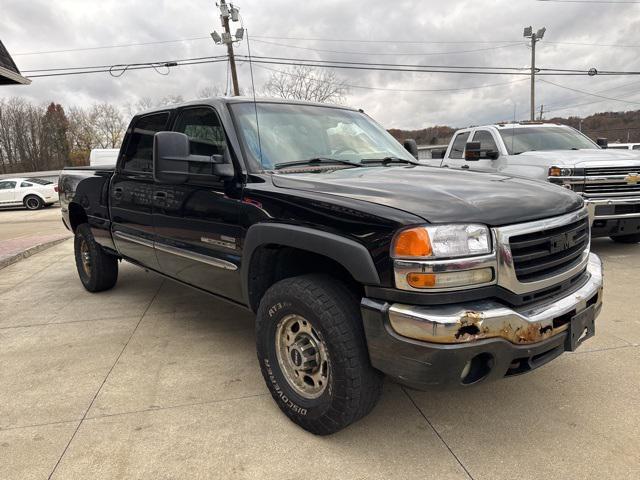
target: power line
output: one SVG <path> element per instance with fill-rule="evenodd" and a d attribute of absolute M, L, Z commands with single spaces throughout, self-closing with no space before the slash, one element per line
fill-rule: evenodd
<path fill-rule="evenodd" d="M 120 66 L 137 66 L 142 65 L 161 64 L 175 62 L 181 62 L 202 60 L 215 59 L 226 59 L 227 55 L 219 55 L 215 56 L 195 57 L 176 60 L 145 62 L 141 62 L 124 64 L 120 64 Z M 77 67 L 69 67 L 47 68 L 26 70 L 22 70 L 22 73 L 41 72 L 67 71 L 70 70 L 81 70 L 105 68 L 112 68 L 116 65 L 110 64 L 112 65 L 97 65 Z"/>
<path fill-rule="evenodd" d="M 600 95 L 596 93 L 573 88 L 561 85 L 544 79 L 540 81 L 557 87 L 576 92 L 595 97 L 613 101 L 617 101 L 625 103 L 637 104 L 640 105 L 640 102 L 635 102 L 617 98 Z"/>
<path fill-rule="evenodd" d="M 535 0 L 539 2 L 558 3 L 572 3 L 593 4 L 640 4 L 640 1 L 634 0 Z"/>
<path fill-rule="evenodd" d="M 329 53 L 363 55 L 380 56 L 431 56 L 455 54 L 468 53 L 500 49 L 521 45 L 523 44 L 522 42 L 512 43 L 504 45 L 473 49 L 453 51 L 435 52 L 423 52 L 419 53 L 415 52 L 373 52 L 351 51 L 337 50 L 321 49 L 310 47 L 305 47 L 297 45 L 293 45 L 254 39 L 252 41 L 261 43 L 289 48 Z"/>
<path fill-rule="evenodd" d="M 527 79 L 520 79 L 508 82 L 467 87 L 440 89 L 402 89 L 356 85 L 348 83 L 323 81 L 318 79 L 310 79 L 317 82 L 350 88 L 383 91 L 403 92 L 412 93 L 412 92 L 419 93 L 450 92 L 472 90 L 500 86 L 504 86 L 524 81 Z M 301 76 L 294 73 L 269 67 L 262 65 L 255 65 L 261 69 L 300 78 Z"/>

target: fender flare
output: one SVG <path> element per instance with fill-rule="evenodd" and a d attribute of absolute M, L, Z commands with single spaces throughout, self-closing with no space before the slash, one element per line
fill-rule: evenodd
<path fill-rule="evenodd" d="M 339 235 L 311 228 L 287 224 L 274 223 L 253 224 L 248 230 L 245 238 L 242 256 L 243 260 L 241 266 L 242 294 L 247 305 L 249 305 L 249 270 L 253 254 L 257 248 L 264 245 L 273 244 L 296 248 L 328 257 L 345 267 L 357 282 L 367 285 L 380 285 L 380 279 L 372 258 L 369 252 L 362 244 Z"/>

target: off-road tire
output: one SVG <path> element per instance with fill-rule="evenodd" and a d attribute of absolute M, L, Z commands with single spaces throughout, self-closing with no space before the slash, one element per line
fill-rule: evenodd
<path fill-rule="evenodd" d="M 292 421 L 313 434 L 328 435 L 340 430 L 368 414 L 374 407 L 381 393 L 383 375 L 371 366 L 361 319 L 358 298 L 341 282 L 327 275 L 312 274 L 281 280 L 268 289 L 260 302 L 256 322 L 257 354 L 264 379 L 277 405 Z M 309 321 L 321 338 L 329 359 L 329 382 L 319 397 L 311 399 L 305 397 L 296 392 L 285 378 L 285 373 L 278 361 L 276 339 L 278 324 L 290 315 L 297 315 Z"/>
<path fill-rule="evenodd" d="M 85 289 L 91 292 L 98 292 L 110 289 L 115 285 L 118 275 L 118 261 L 117 257 L 107 254 L 98 243 L 94 239 L 88 224 L 85 223 L 78 226 L 75 233 L 74 245 L 76 266 L 81 281 Z M 89 267 L 85 269 L 85 261 L 89 260 Z"/>
<path fill-rule="evenodd" d="M 23 203 L 25 207 L 26 208 L 30 210 L 36 210 L 40 209 L 44 207 L 44 202 L 41 198 L 36 195 L 29 195 L 24 198 Z"/>
<path fill-rule="evenodd" d="M 610 237 L 614 242 L 627 244 L 638 243 L 640 242 L 640 233 L 636 233 L 634 234 L 620 235 L 616 236 L 612 236 Z"/>

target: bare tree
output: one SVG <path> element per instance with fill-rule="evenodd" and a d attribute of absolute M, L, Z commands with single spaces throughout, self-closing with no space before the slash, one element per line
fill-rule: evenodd
<path fill-rule="evenodd" d="M 99 148 L 119 148 L 123 138 L 126 124 L 120 109 L 113 105 L 105 103 L 95 104 L 92 109 L 90 115 L 97 133 L 97 140 Z"/>
<path fill-rule="evenodd" d="M 197 94 L 197 98 L 201 99 L 221 96 L 223 93 L 218 86 L 209 86 L 201 89 Z"/>
<path fill-rule="evenodd" d="M 285 70 L 273 72 L 265 85 L 264 89 L 268 95 L 286 98 L 312 101 L 326 103 L 344 103 L 349 86 L 332 71 L 306 66 L 294 66 Z"/>

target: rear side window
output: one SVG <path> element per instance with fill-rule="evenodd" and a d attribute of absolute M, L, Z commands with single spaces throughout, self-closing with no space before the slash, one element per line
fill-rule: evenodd
<path fill-rule="evenodd" d="M 14 181 L 6 181 L 4 182 L 0 182 L 0 190 L 8 189 L 12 189 L 15 188 L 16 184 L 16 182 Z"/>
<path fill-rule="evenodd" d="M 449 157 L 453 159 L 462 159 L 465 148 L 466 143 L 469 136 L 469 132 L 460 133 L 456 136 L 450 152 Z"/>
<path fill-rule="evenodd" d="M 35 178 L 28 178 L 27 181 L 29 181 L 29 182 L 41 185 L 48 185 L 54 183 L 52 182 L 47 180 Z"/>
<path fill-rule="evenodd" d="M 21 186 L 21 188 L 32 187 L 33 185 L 33 184 L 25 182 L 21 182 L 20 188 Z"/>
<path fill-rule="evenodd" d="M 160 112 L 162 113 L 153 114 L 142 117 L 137 120 L 134 125 L 125 151 L 123 157 L 123 163 L 122 167 L 124 171 L 139 173 L 150 173 L 153 171 L 152 160 L 153 140 L 155 133 L 165 130 L 169 116 L 169 112 Z"/>
<path fill-rule="evenodd" d="M 640 145 L 635 145 L 631 148 L 634 150 L 640 150 Z"/>

